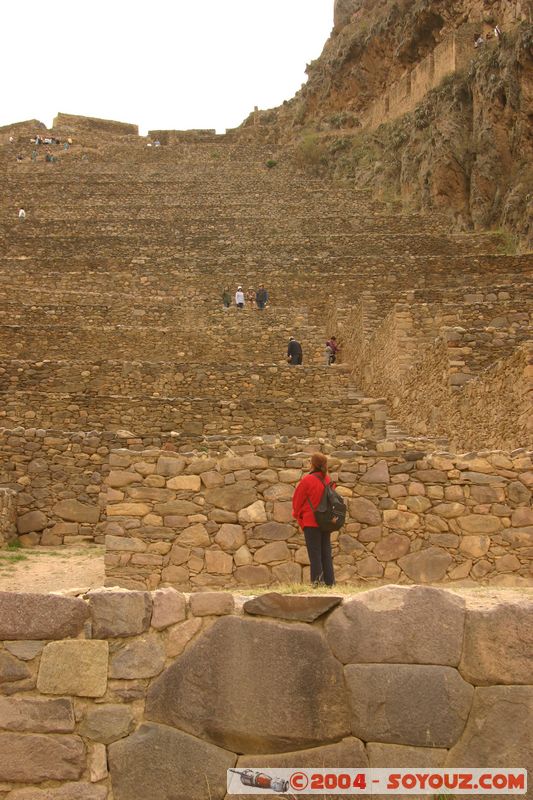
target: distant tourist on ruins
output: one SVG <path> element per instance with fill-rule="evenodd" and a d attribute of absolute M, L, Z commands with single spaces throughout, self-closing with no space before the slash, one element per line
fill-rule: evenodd
<path fill-rule="evenodd" d="M 303 352 L 301 344 L 292 336 L 289 339 L 287 354 L 287 360 L 290 365 L 301 365 L 303 362 Z"/>
<path fill-rule="evenodd" d="M 328 474 L 327 456 L 317 452 L 311 456 L 311 471 L 303 477 L 297 486 L 292 499 L 292 514 L 303 531 L 308 554 L 310 562 L 311 582 L 314 586 L 322 585 L 333 586 L 335 582 L 331 543 L 331 533 L 322 531 L 317 523 L 315 512 L 321 501 L 325 490 L 325 486 L 330 484 L 335 488 Z"/>
<path fill-rule="evenodd" d="M 331 336 L 329 340 L 326 343 L 326 350 L 327 364 L 330 365 L 336 362 L 337 356 L 340 350 L 335 336 Z"/>
<path fill-rule="evenodd" d="M 494 28 L 494 35 L 497 40 L 499 45 L 502 41 L 503 35 L 501 28 L 497 24 Z"/>
<path fill-rule="evenodd" d="M 484 45 L 485 41 L 484 36 L 480 33 L 474 35 L 474 48 L 478 48 Z"/>
<path fill-rule="evenodd" d="M 231 302 L 231 295 L 229 289 L 229 287 L 225 287 L 222 294 L 223 307 L 226 309 L 230 308 Z"/>
<path fill-rule="evenodd" d="M 245 300 L 244 293 L 241 286 L 238 286 L 235 296 L 235 302 L 236 306 L 240 309 L 243 309 L 245 304 Z"/>
<path fill-rule="evenodd" d="M 246 297 L 246 301 L 251 304 L 249 305 L 253 308 L 253 305 L 256 301 L 256 293 L 254 289 L 250 287 L 247 292 Z"/>
<path fill-rule="evenodd" d="M 19 208 L 18 217 L 20 221 L 24 221 L 26 218 L 26 213 L 23 207 L 21 207 Z"/>
<path fill-rule="evenodd" d="M 37 159 L 37 150 L 33 149 L 32 151 L 31 158 L 34 163 Z"/>
<path fill-rule="evenodd" d="M 257 307 L 260 310 L 264 310 L 264 309 L 268 302 L 268 293 L 263 284 L 260 284 L 255 298 Z"/>

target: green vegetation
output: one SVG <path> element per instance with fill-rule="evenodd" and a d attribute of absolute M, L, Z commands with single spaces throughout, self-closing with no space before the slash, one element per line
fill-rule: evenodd
<path fill-rule="evenodd" d="M 277 161 L 273 159 L 270 159 L 266 161 L 266 167 L 270 169 L 274 168 L 277 164 Z"/>
<path fill-rule="evenodd" d="M 22 545 L 19 539 L 18 538 L 13 540 L 7 545 L 7 549 L 11 551 L 16 550 L 22 549 Z"/>
<path fill-rule="evenodd" d="M 508 231 L 503 229 L 497 229 L 493 232 L 500 237 L 502 246 L 502 250 L 505 255 L 516 255 L 518 251 L 518 241 L 517 237 Z"/>
<path fill-rule="evenodd" d="M 0 565 L 3 565 L 15 563 L 28 560 L 27 554 L 19 552 L 20 553 L 16 553 L 4 551 L 5 552 L 0 552 Z"/>
<path fill-rule="evenodd" d="M 327 150 L 325 145 L 320 136 L 315 133 L 306 133 L 297 145 L 296 156 L 296 161 L 298 165 L 309 170 L 311 172 L 316 175 L 320 174 L 327 163 Z"/>

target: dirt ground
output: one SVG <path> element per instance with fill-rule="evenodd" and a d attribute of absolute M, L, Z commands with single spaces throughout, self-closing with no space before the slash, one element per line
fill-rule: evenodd
<path fill-rule="evenodd" d="M 0 551 L 0 591 L 11 591 L 41 593 L 79 589 L 87 589 L 102 586 L 104 582 L 104 547 L 71 548 L 67 547 L 55 548 L 38 547 L 30 549 L 6 550 Z"/>

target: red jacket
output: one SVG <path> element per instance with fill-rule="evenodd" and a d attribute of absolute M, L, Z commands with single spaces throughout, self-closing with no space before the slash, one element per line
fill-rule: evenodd
<path fill-rule="evenodd" d="M 331 480 L 329 476 L 323 476 L 321 472 L 316 472 L 305 475 L 301 480 L 295 490 L 292 501 L 293 511 L 293 516 L 298 522 L 301 528 L 308 527 L 318 527 L 314 513 L 309 503 L 309 499 L 314 509 L 318 506 L 322 498 L 324 490 L 322 479 L 326 484 L 330 484 Z"/>

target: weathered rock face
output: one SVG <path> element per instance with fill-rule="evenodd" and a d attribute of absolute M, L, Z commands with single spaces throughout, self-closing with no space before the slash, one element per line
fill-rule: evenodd
<path fill-rule="evenodd" d="M 224 747 L 241 753 L 282 752 L 311 746 L 338 739 L 348 734 L 347 698 L 340 665 L 334 660 L 318 632 L 297 624 L 289 626 L 279 623 L 254 621 L 229 617 L 218 621 L 150 686 L 147 699 L 146 715 L 148 719 L 176 727 Z M 303 701 L 301 696 L 302 686 L 306 695 Z M 307 655 L 314 652 L 312 663 Z"/>
<path fill-rule="evenodd" d="M 0 727 L 7 730 L 23 732 L 28 731 L 38 733 L 45 732 L 70 733 L 74 731 L 75 724 L 73 704 L 71 700 L 66 698 L 51 699 L 16 698 L 0 698 Z"/>
<path fill-rule="evenodd" d="M 152 611 L 152 598 L 148 592 L 98 591 L 88 593 L 90 604 L 94 638 L 117 637 L 125 637 L 141 633 L 147 630 L 150 623 Z"/>
<path fill-rule="evenodd" d="M 236 756 L 232 753 L 170 727 L 151 723 L 144 725 L 133 735 L 111 745 L 109 749 L 109 764 L 115 800 L 145 800 L 150 797 L 166 800 L 221 800 L 226 794 L 226 770 L 235 765 Z"/>
<path fill-rule="evenodd" d="M 391 585 L 343 599 L 328 595 L 298 596 L 263 595 L 250 601 L 218 591 L 182 595 L 172 590 L 147 593 L 155 614 L 147 631 L 95 640 L 87 623 L 75 639 L 5 640 L 0 648 L 0 789 L 1 800 L 106 800 L 110 792 L 117 800 L 227 797 L 225 777 L 227 767 L 349 767 L 531 766 L 530 727 L 533 699 L 528 668 L 533 656 L 533 643 L 528 639 L 530 602 L 526 593 L 513 592 L 508 600 L 499 603 L 496 592 L 467 593 L 466 609 L 462 597 L 445 589 Z M 147 608 L 140 592 L 121 593 L 132 598 L 135 619 L 142 619 Z M 33 596 L 20 595 L 20 602 L 32 607 Z M 88 609 L 94 601 L 92 594 L 81 601 Z"/>
<path fill-rule="evenodd" d="M 490 766 L 498 760 L 498 766 L 512 767 L 518 764 L 530 772 L 533 766 L 533 751 L 531 747 L 531 720 L 533 712 L 533 690 L 531 686 L 494 686 L 475 688 L 472 710 L 468 723 L 461 738 L 450 751 L 446 761 L 446 766 L 472 766 L 481 767 Z"/>
<path fill-rule="evenodd" d="M 364 593 L 346 602 L 332 614 L 326 623 L 326 635 L 334 654 L 344 663 L 374 663 L 378 662 L 435 664 L 457 666 L 462 652 L 465 615 L 465 604 L 463 599 L 451 593 L 427 587 L 408 588 L 396 586 L 388 586 Z"/>
<path fill-rule="evenodd" d="M 78 635 L 81 631 L 85 622 L 89 615 L 88 607 L 82 600 L 51 595 L 27 594 L 0 592 L 0 639 L 9 640 L 26 639 L 31 640 L 61 638 Z"/>
<path fill-rule="evenodd" d="M 0 780 L 31 783 L 36 783 L 47 780 L 76 780 L 80 778 L 85 766 L 85 749 L 82 739 L 77 736 L 51 734 L 47 735 L 10 733 L 0 733 Z"/>
<path fill-rule="evenodd" d="M 346 678 L 351 694 L 352 734 L 366 741 L 377 741 L 422 747 L 449 748 L 457 742 L 464 729 L 471 707 L 473 688 L 462 679 L 457 671 L 449 667 L 410 665 L 394 665 L 374 664 L 370 665 L 350 665 L 346 667 Z"/>
<path fill-rule="evenodd" d="M 320 617 L 341 603 L 342 597 L 296 596 L 289 596 L 276 593 L 262 594 L 244 603 L 244 611 L 249 614 L 305 622 L 312 622 Z"/>
<path fill-rule="evenodd" d="M 533 602 L 525 597 L 524 600 L 496 605 L 470 604 L 466 614 L 465 638 L 462 658 L 459 669 L 464 678 L 475 685 L 506 684 L 526 684 L 531 682 L 533 666 L 531 660 L 533 649 Z"/>

